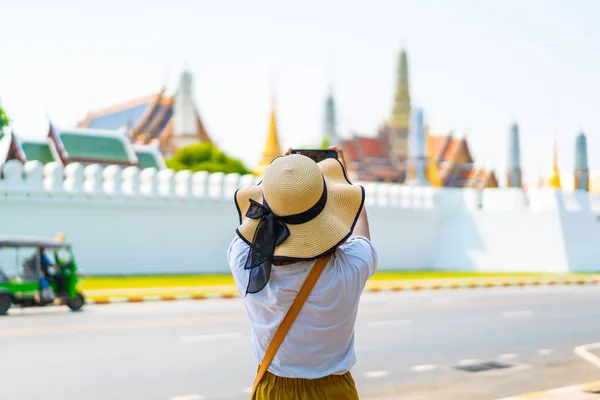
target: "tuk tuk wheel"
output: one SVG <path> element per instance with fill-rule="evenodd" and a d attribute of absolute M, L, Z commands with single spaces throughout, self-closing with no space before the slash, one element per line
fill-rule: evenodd
<path fill-rule="evenodd" d="M 10 294 L 8 293 L 0 293 L 0 315 L 6 315 L 12 303 L 12 298 Z"/>
<path fill-rule="evenodd" d="M 73 311 L 79 311 L 83 306 L 85 302 L 85 298 L 82 294 L 78 292 L 75 297 L 76 298 L 69 298 L 67 302 L 67 306 Z"/>

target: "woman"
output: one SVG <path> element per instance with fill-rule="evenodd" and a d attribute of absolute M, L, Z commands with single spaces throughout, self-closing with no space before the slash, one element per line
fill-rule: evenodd
<path fill-rule="evenodd" d="M 260 365 L 252 399 L 358 399 L 358 393 L 350 371 L 356 361 L 354 347 L 354 326 L 361 294 L 367 281 L 377 269 L 377 255 L 371 243 L 367 216 L 364 206 L 364 188 L 350 183 L 346 177 L 343 153 L 333 146 L 339 159 L 328 159 L 317 164 L 309 158 L 298 154 L 291 155 L 291 149 L 275 160 L 266 170 L 260 185 L 238 190 L 234 196 L 240 220 L 237 235 L 229 247 L 228 258 L 231 270 L 242 297 L 251 325 L 251 340 L 253 352 Z"/>

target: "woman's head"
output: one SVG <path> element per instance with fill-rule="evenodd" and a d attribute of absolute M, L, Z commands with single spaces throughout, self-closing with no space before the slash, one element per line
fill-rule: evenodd
<path fill-rule="evenodd" d="M 257 186 L 238 190 L 234 196 L 240 219 L 240 225 L 237 230 L 238 235 L 252 247 L 246 268 L 251 270 L 251 282 L 254 275 L 257 291 L 263 288 L 270 273 L 270 267 L 273 260 L 309 260 L 318 258 L 332 251 L 350 235 L 364 202 L 364 188 L 349 183 L 341 163 L 334 159 L 327 159 L 317 164 L 309 158 L 301 155 L 291 155 L 275 159 L 265 172 L 262 183 Z"/>

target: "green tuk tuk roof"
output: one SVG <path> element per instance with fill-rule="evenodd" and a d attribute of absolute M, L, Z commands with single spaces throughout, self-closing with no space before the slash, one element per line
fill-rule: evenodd
<path fill-rule="evenodd" d="M 65 240 L 60 240 L 49 238 L 40 237 L 22 236 L 0 236 L 0 248 L 7 247 L 38 247 L 57 248 L 70 247 L 71 243 Z"/>

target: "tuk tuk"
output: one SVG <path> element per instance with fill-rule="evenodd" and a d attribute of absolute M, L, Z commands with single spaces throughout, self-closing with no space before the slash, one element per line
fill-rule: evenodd
<path fill-rule="evenodd" d="M 38 307 L 53 304 L 67 305 L 72 311 L 79 311 L 85 303 L 84 295 L 76 290 L 79 282 L 76 264 L 71 245 L 68 241 L 59 238 L 55 239 L 15 236 L 0 236 L 0 315 L 5 315 L 12 305 L 20 307 Z"/>

